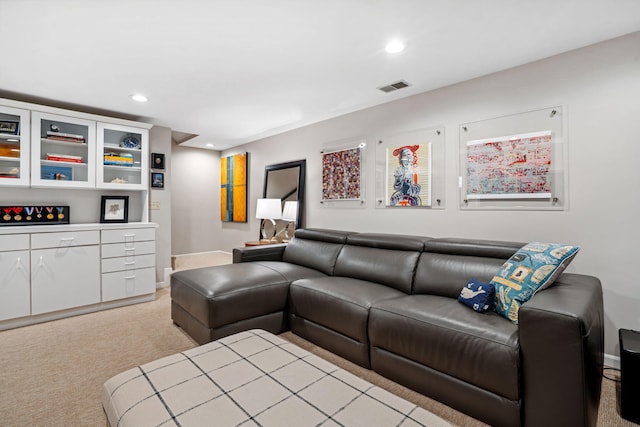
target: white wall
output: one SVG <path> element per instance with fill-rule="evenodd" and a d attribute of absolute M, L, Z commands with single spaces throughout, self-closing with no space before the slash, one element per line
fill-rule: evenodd
<path fill-rule="evenodd" d="M 230 249 L 258 236 L 259 222 L 254 219 L 256 199 L 261 196 L 265 165 L 307 158 L 306 226 L 363 231 L 398 232 L 439 237 L 448 236 L 520 241 L 548 241 L 577 244 L 583 248 L 567 271 L 596 275 L 603 282 L 606 323 L 606 353 L 618 355 L 617 328 L 640 329 L 640 288 L 631 267 L 638 261 L 636 247 L 640 236 L 637 223 L 640 212 L 639 184 L 640 180 L 640 49 L 640 32 L 516 68 L 357 112 L 245 145 L 222 155 L 246 150 L 251 154 L 248 225 L 222 226 L 216 216 L 205 221 L 197 212 L 190 213 L 185 206 L 180 208 L 192 223 L 180 239 L 198 239 L 198 250 Z M 458 208 L 459 124 L 562 105 L 567 125 L 564 131 L 568 145 L 568 209 L 564 211 L 464 211 Z M 446 210 L 375 209 L 374 141 L 386 135 L 444 125 L 446 136 Z M 363 209 L 327 208 L 320 205 L 320 151 L 325 143 L 349 138 L 366 138 L 368 143 L 366 155 L 366 203 Z M 215 197 L 208 187 L 191 188 L 193 199 Z M 192 250 L 181 242 L 177 247 L 186 252 Z M 201 243 L 201 237 L 210 238 L 208 242 Z"/>
<path fill-rule="evenodd" d="M 171 172 L 174 189 L 172 196 L 171 211 L 172 255 L 202 252 L 226 248 L 218 242 L 221 226 L 219 205 L 220 191 L 220 175 L 219 152 L 198 149 L 173 145 L 171 153 Z"/>
<path fill-rule="evenodd" d="M 172 160 L 171 155 L 172 142 L 171 139 L 171 129 L 165 127 L 155 126 L 149 131 L 150 147 L 150 152 L 165 154 L 165 170 L 157 170 L 157 172 L 165 172 L 164 189 L 150 188 L 149 195 L 149 200 L 154 201 L 159 203 L 160 208 L 156 210 L 149 210 L 149 221 L 159 224 L 156 233 L 156 282 L 160 283 L 164 283 L 166 278 L 164 272 L 171 267 L 171 249 L 172 245 L 171 232 L 171 201 L 172 177 L 170 172 Z"/>

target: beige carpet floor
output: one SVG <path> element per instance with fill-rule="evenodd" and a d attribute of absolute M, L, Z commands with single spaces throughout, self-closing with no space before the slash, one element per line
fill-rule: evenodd
<path fill-rule="evenodd" d="M 101 405 L 101 387 L 105 380 L 118 373 L 149 361 L 194 347 L 196 343 L 170 320 L 170 291 L 166 288 L 158 291 L 155 301 L 0 332 L 0 425 L 8 427 L 39 426 L 106 426 L 106 420 Z M 284 333 L 283 337 L 361 377 L 423 407 L 457 426 L 479 426 L 483 424 L 445 406 L 344 360 L 290 333 Z M 598 426 L 632 426 L 637 425 L 621 419 L 617 409 L 617 382 L 604 379 Z"/>
<path fill-rule="evenodd" d="M 232 253 L 221 251 L 212 251 L 210 252 L 206 252 L 193 254 L 179 255 L 172 256 L 172 267 L 173 271 L 178 271 L 203 267 L 220 265 L 232 263 Z"/>

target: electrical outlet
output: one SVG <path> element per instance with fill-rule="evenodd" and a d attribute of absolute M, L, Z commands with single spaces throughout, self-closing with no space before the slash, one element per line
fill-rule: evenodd
<path fill-rule="evenodd" d="M 151 201 L 150 204 L 150 209 L 153 210 L 160 210 L 160 202 L 158 201 Z"/>

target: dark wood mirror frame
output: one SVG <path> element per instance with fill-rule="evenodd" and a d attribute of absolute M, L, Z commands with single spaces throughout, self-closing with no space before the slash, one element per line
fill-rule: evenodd
<path fill-rule="evenodd" d="M 303 220 L 306 166 L 306 160 L 299 160 L 290 162 L 268 165 L 265 168 L 265 176 L 263 194 L 263 198 L 279 198 L 284 205 L 285 201 L 298 201 L 297 218 L 295 228 L 303 227 Z M 280 221 L 276 221 L 278 231 L 285 225 Z"/>

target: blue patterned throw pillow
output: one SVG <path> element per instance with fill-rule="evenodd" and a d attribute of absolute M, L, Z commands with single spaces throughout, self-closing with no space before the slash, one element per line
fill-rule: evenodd
<path fill-rule="evenodd" d="M 495 294 L 494 284 L 481 282 L 472 278 L 462 290 L 458 298 L 458 301 L 470 307 L 476 311 L 482 313 L 492 309 L 494 304 Z"/>
<path fill-rule="evenodd" d="M 554 282 L 576 255 L 580 248 L 576 246 L 548 243 L 533 242 L 526 245 L 517 251 L 509 260 L 504 263 L 491 282 L 495 287 L 495 311 L 517 324 L 518 320 L 518 311 L 521 305 L 527 301 L 537 292 L 547 287 Z"/>

